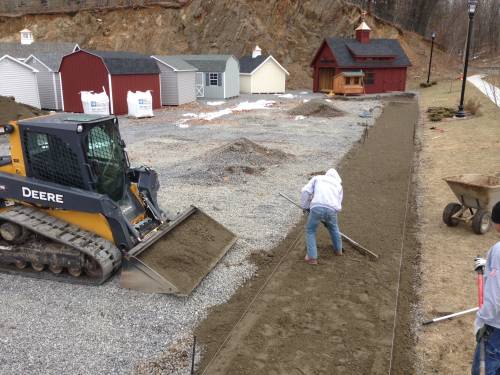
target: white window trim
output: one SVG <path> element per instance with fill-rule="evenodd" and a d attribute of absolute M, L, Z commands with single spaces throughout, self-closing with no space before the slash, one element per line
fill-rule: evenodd
<path fill-rule="evenodd" d="M 159 85 L 160 95 L 160 107 L 164 106 L 163 105 L 162 98 L 162 89 L 161 78 L 161 74 L 162 73 L 158 74 Z"/>
<path fill-rule="evenodd" d="M 60 72 L 58 73 L 59 77 L 60 84 L 61 96 L 61 101 L 62 109 L 63 113 L 65 111 L 64 98 L 63 89 L 62 80 L 62 76 Z"/>
<path fill-rule="evenodd" d="M 219 73 L 214 72 L 210 72 L 208 73 L 209 75 L 209 85 L 210 87 L 215 86 L 218 86 Z M 212 79 L 211 75 L 215 75 L 216 76 L 215 81 L 216 79 L 216 84 L 214 85 L 212 83 Z"/>
<path fill-rule="evenodd" d="M 225 100 L 226 96 L 226 85 L 225 72 L 222 73 L 223 87 L 223 97 Z"/>
<path fill-rule="evenodd" d="M 110 107 L 111 111 L 110 114 L 114 114 L 113 100 L 112 87 L 112 79 L 110 74 L 108 72 L 109 93 Z"/>
<path fill-rule="evenodd" d="M 52 80 L 54 92 L 55 106 L 56 108 L 54 109 L 58 110 L 59 109 L 59 105 L 57 97 L 57 90 L 55 77 L 55 73 L 51 73 L 52 77 Z"/>

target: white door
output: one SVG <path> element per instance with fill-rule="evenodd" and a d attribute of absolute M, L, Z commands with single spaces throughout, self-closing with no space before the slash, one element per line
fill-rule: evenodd
<path fill-rule="evenodd" d="M 196 92 L 196 97 L 204 97 L 204 76 L 203 72 L 196 72 L 196 80 L 195 84 Z"/>

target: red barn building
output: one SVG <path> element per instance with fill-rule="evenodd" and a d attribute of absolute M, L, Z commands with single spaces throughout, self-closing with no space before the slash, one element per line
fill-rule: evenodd
<path fill-rule="evenodd" d="M 363 71 L 365 89 L 366 93 L 381 93 L 391 91 L 405 91 L 407 68 L 412 65 L 397 39 L 371 39 L 369 26 L 363 21 L 356 31 L 356 39 L 336 38 L 326 38 L 317 52 L 311 64 L 313 71 L 313 92 L 329 92 L 333 90 L 333 77 L 344 71 Z"/>
<path fill-rule="evenodd" d="M 127 91 L 145 91 L 150 90 L 153 98 L 153 109 L 161 108 L 160 72 L 156 62 L 147 56 L 129 52 L 107 51 L 96 51 L 80 50 L 63 57 L 59 70 L 61 75 L 64 111 L 82 113 L 83 109 L 79 92 L 86 91 L 103 92 L 103 87 L 110 99 L 110 110 L 112 114 L 120 115 L 128 113 L 127 98 Z"/>

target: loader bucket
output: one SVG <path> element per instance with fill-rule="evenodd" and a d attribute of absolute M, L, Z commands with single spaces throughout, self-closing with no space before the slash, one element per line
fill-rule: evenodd
<path fill-rule="evenodd" d="M 236 240 L 236 236 L 229 230 L 199 209 L 193 206 L 172 221 L 164 224 L 157 228 L 155 233 L 145 239 L 128 252 L 123 258 L 120 283 L 121 287 L 152 293 L 162 293 L 188 296 L 226 253 Z"/>

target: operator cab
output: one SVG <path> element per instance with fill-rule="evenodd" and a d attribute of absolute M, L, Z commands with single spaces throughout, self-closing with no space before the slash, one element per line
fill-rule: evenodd
<path fill-rule="evenodd" d="M 129 165 L 124 143 L 120 136 L 117 118 L 113 116 L 109 116 L 82 114 L 59 113 L 51 115 L 22 120 L 18 122 L 25 164 L 26 176 L 75 188 L 91 191 L 108 196 L 120 206 L 125 216 L 131 221 L 145 210 L 130 190 Z"/>

